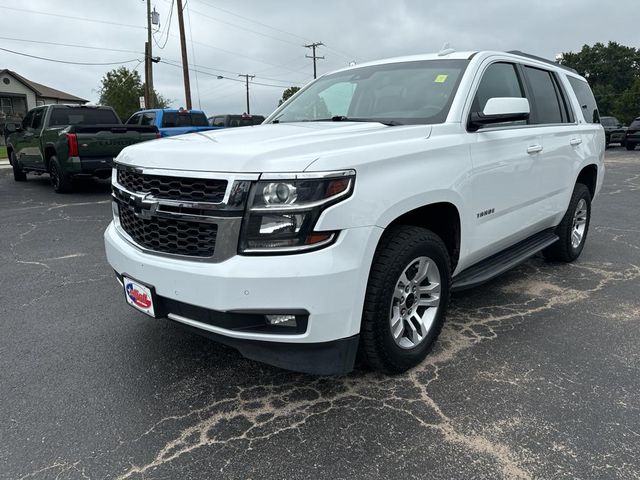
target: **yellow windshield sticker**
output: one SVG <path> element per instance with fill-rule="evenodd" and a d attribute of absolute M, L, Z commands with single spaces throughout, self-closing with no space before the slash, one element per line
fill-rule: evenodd
<path fill-rule="evenodd" d="M 434 83 L 443 83 L 447 80 L 448 76 L 449 75 L 444 74 L 440 74 L 438 75 L 437 75 L 434 81 Z"/>

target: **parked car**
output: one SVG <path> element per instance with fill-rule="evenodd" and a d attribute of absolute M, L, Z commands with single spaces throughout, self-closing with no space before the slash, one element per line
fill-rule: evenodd
<path fill-rule="evenodd" d="M 137 112 L 130 117 L 126 123 L 129 125 L 153 125 L 157 127 L 162 137 L 173 136 L 216 129 L 210 126 L 204 112 L 197 110 L 171 109 L 150 109 Z"/>
<path fill-rule="evenodd" d="M 117 159 L 113 178 L 114 218 L 105 233 L 106 255 L 131 306 L 153 317 L 162 317 L 236 348 L 247 357 L 294 370 L 319 374 L 343 373 L 352 369 L 358 349 L 365 363 L 388 373 L 402 372 L 422 361 L 441 331 L 451 292 L 484 283 L 541 251 L 549 259 L 570 263 L 581 255 L 588 234 L 592 202 L 603 184 L 605 135 L 589 83 L 572 69 L 521 53 L 443 51 L 439 54 L 414 56 L 368 63 L 327 74 L 310 83 L 257 127 L 205 133 L 184 143 L 161 140 L 126 148 Z"/>
<path fill-rule="evenodd" d="M 600 116 L 600 121 L 604 128 L 605 132 L 605 137 L 606 147 L 608 148 L 611 143 L 618 143 L 622 145 L 620 146 L 625 146 L 625 140 L 626 132 L 627 128 L 623 126 L 621 122 L 615 117 L 611 116 Z"/>
<path fill-rule="evenodd" d="M 7 150 L 15 181 L 25 181 L 27 173 L 49 173 L 54 190 L 59 193 L 71 192 L 73 178 L 80 176 L 93 176 L 107 179 L 111 174 L 114 159 L 124 147 L 137 143 L 157 138 L 159 134 L 157 128 L 153 126 L 124 125 L 111 107 L 70 105 L 47 105 L 34 108 L 27 113 L 21 125 L 9 124 L 6 127 L 10 133 L 7 139 Z"/>
<path fill-rule="evenodd" d="M 640 117 L 636 117 L 631 123 L 626 131 L 625 140 L 625 145 L 628 150 L 634 150 L 639 143 L 640 145 Z"/>
<path fill-rule="evenodd" d="M 208 118 L 209 125 L 223 128 L 238 127 L 258 125 L 265 121 L 265 117 L 260 115 L 234 114 L 228 114 L 226 115 L 217 115 Z"/>

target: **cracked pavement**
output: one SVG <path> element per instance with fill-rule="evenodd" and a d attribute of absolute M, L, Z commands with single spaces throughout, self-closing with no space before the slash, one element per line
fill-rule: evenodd
<path fill-rule="evenodd" d="M 342 377 L 315 377 L 292 373 L 246 360 L 233 350 L 191 334 L 166 320 L 151 320 L 127 306 L 105 258 L 101 235 L 110 218 L 109 185 L 104 182 L 84 182 L 76 194 L 55 195 L 44 178 L 32 177 L 24 184 L 15 184 L 7 171 L 0 171 L 1 314 L 0 359 L 0 478 L 58 479 L 97 478 L 147 479 L 274 478 L 640 478 L 640 152 L 608 149 L 605 188 L 595 203 L 588 241 L 580 260 L 570 265 L 549 263 L 539 256 L 488 284 L 454 296 L 445 327 L 430 357 L 405 375 L 388 377 L 361 369 Z"/>

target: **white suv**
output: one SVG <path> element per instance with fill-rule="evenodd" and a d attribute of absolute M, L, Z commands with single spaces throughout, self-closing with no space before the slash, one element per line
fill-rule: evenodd
<path fill-rule="evenodd" d="M 518 52 L 441 52 L 362 64 L 319 77 L 280 107 L 262 125 L 173 137 L 126 147 L 118 157 L 113 172 L 113 221 L 105 232 L 106 254 L 122 283 L 128 303 L 149 315 L 166 318 L 239 349 L 244 356 L 289 369 L 320 374 L 344 373 L 353 368 L 357 350 L 372 367 L 388 372 L 401 372 L 422 361 L 441 330 L 451 291 L 481 284 L 541 251 L 546 257 L 568 262 L 580 256 L 587 236 L 592 202 L 603 182 L 605 137 L 588 83 L 575 72 L 546 60 Z"/>

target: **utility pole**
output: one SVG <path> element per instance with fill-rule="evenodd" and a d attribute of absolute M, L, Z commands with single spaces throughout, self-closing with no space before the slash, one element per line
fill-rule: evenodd
<path fill-rule="evenodd" d="M 306 48 L 311 48 L 312 50 L 312 55 L 305 55 L 306 58 L 311 58 L 313 59 L 313 63 L 314 79 L 318 78 L 317 77 L 317 73 L 316 60 L 319 59 L 323 59 L 326 57 L 322 56 L 316 56 L 316 48 L 325 45 L 321 42 L 314 42 L 314 43 L 306 45 L 303 46 Z"/>
<path fill-rule="evenodd" d="M 153 100 L 154 94 L 153 84 L 152 57 L 152 28 L 151 5 L 151 0 L 146 0 L 147 6 L 147 23 L 148 37 L 145 50 L 145 72 L 146 76 L 145 81 L 145 108 L 153 108 L 154 104 Z"/>
<path fill-rule="evenodd" d="M 178 17 L 179 27 L 181 47 L 182 61 L 185 93 L 186 101 L 186 110 L 191 110 L 192 109 L 190 85 L 186 43 L 183 16 L 182 0 L 176 0 L 178 12 L 177 11 Z"/>
<path fill-rule="evenodd" d="M 250 115 L 250 110 L 249 89 L 249 79 L 251 79 L 255 78 L 255 75 L 243 74 L 239 74 L 238 76 L 240 77 L 244 77 L 246 82 L 246 111 L 247 115 Z"/>

